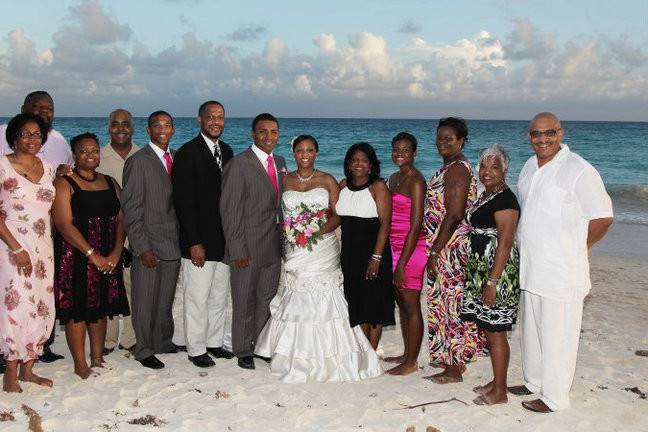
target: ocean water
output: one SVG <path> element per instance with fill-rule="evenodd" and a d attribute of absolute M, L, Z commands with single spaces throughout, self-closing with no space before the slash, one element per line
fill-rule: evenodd
<path fill-rule="evenodd" d="M 566 121 L 562 124 L 565 131 L 564 142 L 593 165 L 600 173 L 614 202 L 617 222 L 648 224 L 648 122 L 596 122 Z M 406 131 L 415 135 L 419 143 L 416 165 L 428 179 L 442 164 L 434 143 L 437 119 L 410 120 L 404 119 L 314 119 L 280 118 L 280 140 L 275 153 L 285 156 L 290 169 L 295 167 L 290 146 L 291 139 L 300 134 L 307 133 L 312 135 L 319 141 L 320 151 L 316 167 L 332 174 L 339 179 L 343 176 L 343 161 L 346 150 L 353 142 L 366 141 L 374 145 L 381 163 L 381 172 L 384 177 L 395 171 L 390 155 L 392 138 L 397 132 Z M 517 121 L 469 120 L 469 140 L 465 148 L 465 155 L 475 164 L 480 150 L 494 143 L 498 143 L 507 149 L 511 160 L 508 177 L 508 183 L 515 186 L 520 169 L 533 152 L 526 136 L 527 121 Z M 56 118 L 54 127 L 68 139 L 77 134 L 88 131 L 98 135 L 103 146 L 108 142 L 107 118 Z M 228 118 L 222 138 L 234 148 L 235 154 L 250 146 L 251 118 Z M 175 135 L 170 147 L 177 148 L 197 134 L 198 128 L 195 118 L 175 118 Z M 134 140 L 138 145 L 148 142 L 146 131 L 146 118 L 136 118 Z M 6 123 L 6 117 L 1 122 Z"/>

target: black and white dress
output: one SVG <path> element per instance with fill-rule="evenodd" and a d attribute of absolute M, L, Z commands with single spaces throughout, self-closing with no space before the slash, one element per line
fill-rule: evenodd
<path fill-rule="evenodd" d="M 395 324 L 394 316 L 395 302 L 392 281 L 392 266 L 391 249 L 389 243 L 385 245 L 377 279 L 367 280 L 366 275 L 367 267 L 372 257 L 380 225 L 376 203 L 369 190 L 370 182 L 357 188 L 350 184 L 341 191 L 336 207 L 336 212 L 341 218 L 342 245 L 341 254 L 341 262 L 344 279 L 344 293 L 349 306 L 349 313 L 351 326 L 365 323 L 386 326 Z"/>
<path fill-rule="evenodd" d="M 468 260 L 465 267 L 465 282 L 464 295 L 461 315 L 463 319 L 476 322 L 479 327 L 489 331 L 506 331 L 511 329 L 517 318 L 520 293 L 519 266 L 519 254 L 516 244 L 512 247 L 508 261 L 496 287 L 496 301 L 490 308 L 482 303 L 483 285 L 488 280 L 498 243 L 497 237 L 498 233 L 495 218 L 495 212 L 510 209 L 521 211 L 516 196 L 508 187 L 501 191 L 487 198 L 482 195 L 472 206 L 468 211 L 466 218 L 470 228 L 470 250 Z"/>

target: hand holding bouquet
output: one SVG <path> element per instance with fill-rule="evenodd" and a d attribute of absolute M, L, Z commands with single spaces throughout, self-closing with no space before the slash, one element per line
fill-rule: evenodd
<path fill-rule="evenodd" d="M 302 202 L 294 208 L 296 210 L 286 217 L 283 222 L 283 229 L 285 240 L 293 250 L 297 247 L 306 249 L 312 252 L 312 248 L 323 236 L 321 230 L 327 220 L 327 213 L 326 209 L 316 206 L 310 206 Z"/>

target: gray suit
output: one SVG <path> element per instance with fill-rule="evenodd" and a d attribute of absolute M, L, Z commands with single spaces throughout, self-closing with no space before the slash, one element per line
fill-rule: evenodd
<path fill-rule="evenodd" d="M 231 266 L 231 283 L 233 314 L 232 321 L 232 345 L 234 354 L 239 358 L 253 355 L 253 347 L 256 339 L 269 317 L 269 305 L 277 290 L 281 265 L 281 231 L 277 222 L 281 219 L 280 202 L 282 178 L 285 171 L 285 160 L 280 156 L 274 156 L 278 176 L 279 198 L 275 193 L 267 174 L 266 169 L 251 149 L 247 149 L 232 159 L 225 167 L 220 205 L 222 222 L 226 240 L 226 260 L 230 262 L 247 255 L 252 258 L 249 266 L 241 269 Z"/>
<path fill-rule="evenodd" d="M 126 160 L 123 179 L 122 205 L 125 227 L 134 256 L 138 257 L 145 251 L 152 250 L 160 260 L 155 268 L 146 268 L 139 259 L 135 258 L 131 267 L 132 289 L 132 319 L 137 341 L 135 355 L 138 361 L 157 353 L 167 352 L 173 348 L 171 340 L 174 328 L 172 314 L 172 307 L 180 263 L 179 234 L 178 224 L 173 204 L 171 181 L 162 163 L 151 147 L 147 145 Z"/>

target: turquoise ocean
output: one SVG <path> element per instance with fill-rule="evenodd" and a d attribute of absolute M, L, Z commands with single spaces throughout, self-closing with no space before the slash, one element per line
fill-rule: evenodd
<path fill-rule="evenodd" d="M 616 221 L 648 225 L 648 122 L 602 122 L 564 121 L 565 136 L 563 141 L 592 164 L 600 173 L 614 202 Z M 312 134 L 318 141 L 321 148 L 316 167 L 332 174 L 339 179 L 343 176 L 343 161 L 346 150 L 354 142 L 367 141 L 375 147 L 381 163 L 381 175 L 387 176 L 396 170 L 390 157 L 391 139 L 397 132 L 406 131 L 415 135 L 419 143 L 418 155 L 416 161 L 417 168 L 428 178 L 442 165 L 434 143 L 437 119 L 410 120 L 406 119 L 320 119 L 280 118 L 280 140 L 275 152 L 286 158 L 290 170 L 295 168 L 290 147 L 291 139 L 300 134 Z M 475 164 L 480 150 L 494 143 L 498 143 L 506 148 L 511 159 L 507 183 L 514 186 L 523 163 L 533 154 L 526 136 L 527 121 L 469 120 L 469 139 L 465 149 L 466 156 Z M 98 135 L 103 146 L 108 142 L 107 118 L 65 118 L 57 117 L 53 126 L 68 139 L 77 134 L 89 131 Z M 250 146 L 250 118 L 228 118 L 222 138 L 234 148 L 235 154 Z M 175 135 L 170 147 L 177 148 L 197 134 L 198 130 L 195 118 L 175 118 Z M 138 145 L 147 143 L 146 118 L 136 118 L 134 140 Z M 6 123 L 8 119 L 2 117 L 1 122 Z"/>

